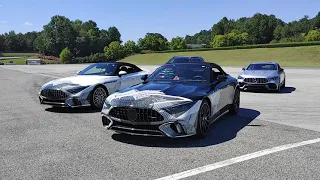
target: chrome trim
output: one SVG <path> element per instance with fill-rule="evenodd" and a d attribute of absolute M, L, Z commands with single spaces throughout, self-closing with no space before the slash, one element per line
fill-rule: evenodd
<path fill-rule="evenodd" d="M 267 78 L 253 78 L 249 77 L 251 78 L 247 77 L 249 78 L 244 78 L 243 82 L 253 84 L 264 84 L 269 82 Z"/>
<path fill-rule="evenodd" d="M 109 127 L 112 129 L 113 127 L 118 128 L 129 130 L 134 131 L 139 131 L 154 132 L 162 132 L 159 130 L 160 131 L 152 130 L 145 129 L 133 128 L 122 126 L 117 125 Z"/>
<path fill-rule="evenodd" d="M 229 110 L 227 110 L 225 111 L 211 121 L 210 125 L 214 122 L 216 121 L 223 116 L 229 112 Z"/>
<path fill-rule="evenodd" d="M 163 137 L 167 137 L 164 135 L 160 135 L 146 134 L 142 134 L 129 132 L 118 130 L 112 130 L 119 133 L 120 133 L 132 135 L 144 136 L 148 136 Z"/>

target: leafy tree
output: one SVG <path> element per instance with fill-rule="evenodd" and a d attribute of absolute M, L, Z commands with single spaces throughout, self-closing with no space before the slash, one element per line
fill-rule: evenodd
<path fill-rule="evenodd" d="M 138 46 L 143 50 L 149 50 L 158 51 L 167 50 L 168 48 L 169 43 L 166 38 L 161 35 L 162 34 L 156 33 L 147 33 L 144 38 L 140 38 L 138 42 Z"/>
<path fill-rule="evenodd" d="M 135 42 L 130 40 L 128 41 L 124 44 L 124 48 L 125 52 L 129 55 L 136 53 L 138 50 L 138 48 Z"/>
<path fill-rule="evenodd" d="M 172 38 L 171 42 L 170 43 L 170 48 L 174 50 L 181 49 L 185 49 L 186 47 L 186 46 L 185 42 L 183 38 L 178 36 L 179 37 Z"/>
<path fill-rule="evenodd" d="M 110 43 L 109 46 L 107 46 L 104 48 L 105 56 L 112 61 L 116 61 L 117 60 L 125 57 L 125 54 L 123 46 L 117 41 L 114 41 Z"/>
<path fill-rule="evenodd" d="M 312 20 L 311 18 L 312 29 L 320 29 L 320 10 L 317 15 L 316 14 L 316 18 L 315 16 Z"/>
<path fill-rule="evenodd" d="M 4 35 L 0 35 L 0 51 L 4 51 L 5 49 L 5 36 Z"/>
<path fill-rule="evenodd" d="M 114 41 L 118 41 L 116 42 L 122 43 L 121 39 L 121 35 L 117 28 L 113 26 L 111 27 L 109 27 L 107 32 L 108 36 L 109 43 L 113 42 Z"/>
<path fill-rule="evenodd" d="M 61 61 L 61 62 L 66 64 L 71 62 L 72 60 L 72 54 L 69 48 L 65 47 L 67 48 L 64 48 L 61 52 L 59 56 Z"/>
<path fill-rule="evenodd" d="M 47 50 L 50 54 L 51 55 L 58 56 L 64 47 L 73 47 L 75 38 L 76 37 L 76 33 L 72 26 L 71 21 L 67 18 L 63 16 L 59 16 L 57 15 L 52 17 L 50 22 L 46 25 L 44 27 L 43 33 L 44 39 L 43 37 L 44 44 Z"/>
<path fill-rule="evenodd" d="M 310 30 L 305 38 L 305 41 L 320 41 L 320 30 L 312 30 L 311 31 Z"/>
<path fill-rule="evenodd" d="M 226 36 L 222 35 L 215 35 L 212 42 L 211 41 L 211 46 L 214 47 L 222 47 L 227 46 L 228 43 L 227 40 Z"/>

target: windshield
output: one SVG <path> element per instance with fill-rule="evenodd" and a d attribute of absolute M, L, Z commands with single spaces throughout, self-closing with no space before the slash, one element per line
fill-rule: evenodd
<path fill-rule="evenodd" d="M 276 65 L 272 64 L 250 64 L 247 68 L 247 70 L 277 70 L 277 69 Z"/>
<path fill-rule="evenodd" d="M 194 64 L 168 64 L 160 67 L 156 70 L 149 76 L 148 81 L 162 81 L 181 82 L 179 81 L 186 82 L 210 83 L 210 81 L 211 74 L 210 73 L 211 69 L 210 67 L 206 65 Z"/>
<path fill-rule="evenodd" d="M 109 63 L 97 63 L 89 66 L 83 70 L 78 73 L 78 75 L 99 75 L 110 76 L 114 76 L 116 71 L 117 65 Z"/>
<path fill-rule="evenodd" d="M 168 61 L 170 62 L 168 63 L 181 63 L 196 62 L 202 62 L 204 61 L 200 58 L 192 57 L 194 58 L 186 57 L 174 57 Z"/>

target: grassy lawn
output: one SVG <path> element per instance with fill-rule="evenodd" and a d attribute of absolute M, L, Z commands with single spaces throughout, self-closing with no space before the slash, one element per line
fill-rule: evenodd
<path fill-rule="evenodd" d="M 0 53 L 0 57 L 35 57 L 39 54 L 36 53 Z"/>
<path fill-rule="evenodd" d="M 163 53 L 141 54 L 136 55 L 128 57 L 119 61 L 124 62 L 129 62 L 135 64 L 142 64 L 159 65 L 164 63 L 168 61 L 171 57 L 176 56 L 182 55 L 193 56 L 199 56 L 203 57 L 206 61 L 210 62 L 214 62 L 222 66 L 244 66 L 254 61 L 274 61 L 279 62 L 281 66 L 290 67 L 320 67 L 320 46 L 303 46 L 301 47 L 270 48 L 243 49 L 229 50 L 200 51 L 192 52 L 183 52 Z"/>
<path fill-rule="evenodd" d="M 39 58 L 32 56 L 28 57 L 25 57 L 14 59 L 0 60 L 0 62 L 6 63 L 10 63 L 8 62 L 12 61 L 18 65 L 25 65 L 25 60 L 28 59 L 39 59 Z M 48 64 L 56 64 L 60 63 L 60 61 L 48 60 L 43 60 Z"/>

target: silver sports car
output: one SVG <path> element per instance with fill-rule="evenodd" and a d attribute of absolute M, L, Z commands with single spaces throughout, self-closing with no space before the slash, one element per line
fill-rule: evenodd
<path fill-rule="evenodd" d="M 114 62 L 112 63 L 97 63 L 90 65 L 81 71 L 78 72 L 76 76 L 69 77 L 55 80 L 49 82 L 43 85 L 40 90 L 39 95 L 39 99 L 41 104 L 46 104 L 54 106 L 66 107 L 70 107 L 91 106 L 94 108 L 102 108 L 104 102 L 107 96 L 121 89 L 134 85 L 138 84 L 142 82 L 141 78 L 143 75 L 150 74 L 147 72 L 142 70 L 133 64 L 127 63 Z"/>
<path fill-rule="evenodd" d="M 237 80 L 228 74 L 218 65 L 211 63 L 202 63 L 172 63 L 163 65 L 154 71 L 149 77 L 145 76 L 143 78 L 144 82 L 138 85 L 126 88 L 109 96 L 106 100 L 102 112 L 102 123 L 105 128 L 121 133 L 136 135 L 153 136 L 181 137 L 195 135 L 199 137 L 205 137 L 208 133 L 210 129 L 210 124 L 214 122 L 227 113 L 237 114 L 240 106 L 240 89 L 239 91 Z"/>
<path fill-rule="evenodd" d="M 241 69 L 244 71 L 238 75 L 238 82 L 240 86 L 240 89 L 245 90 L 252 88 L 266 88 L 266 89 L 275 91 L 280 92 L 281 88 L 285 87 L 286 77 L 286 75 L 283 68 L 281 68 L 279 64 L 275 62 L 253 62 L 255 63 L 251 63 L 248 67 Z"/>

